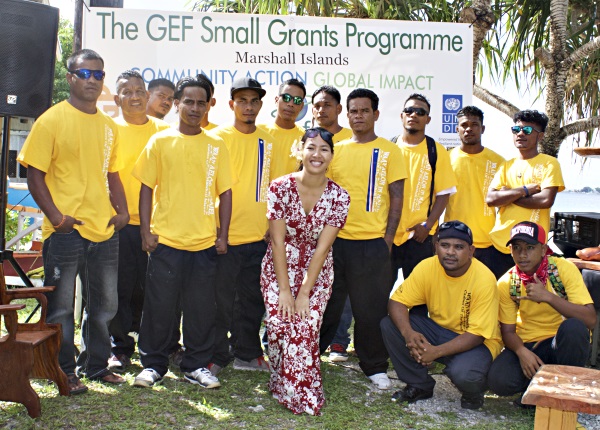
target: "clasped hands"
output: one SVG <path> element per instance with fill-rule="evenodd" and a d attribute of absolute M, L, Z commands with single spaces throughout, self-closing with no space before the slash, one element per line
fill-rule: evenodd
<path fill-rule="evenodd" d="M 406 345 L 413 359 L 424 366 L 428 366 L 439 357 L 437 351 L 438 347 L 430 344 L 423 334 L 420 333 L 413 330 L 405 339 L 406 341 Z"/>
<path fill-rule="evenodd" d="M 310 315 L 309 300 L 309 296 L 300 292 L 295 300 L 289 290 L 287 291 L 280 291 L 278 309 L 278 315 L 285 321 L 291 322 L 295 318 L 300 320 L 307 319 Z"/>

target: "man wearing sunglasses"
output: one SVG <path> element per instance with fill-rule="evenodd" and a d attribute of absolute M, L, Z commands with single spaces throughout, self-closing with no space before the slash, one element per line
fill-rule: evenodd
<path fill-rule="evenodd" d="M 276 108 L 276 115 L 274 123 L 270 124 L 263 124 L 258 126 L 275 138 L 279 148 L 274 155 L 273 162 L 271 168 L 275 178 L 297 171 L 299 167 L 297 158 L 292 153 L 294 144 L 300 141 L 304 134 L 304 129 L 295 123 L 304 106 L 304 99 L 306 96 L 306 89 L 304 83 L 296 79 L 290 79 L 285 81 L 280 85 L 278 94 L 275 98 Z"/>
<path fill-rule="evenodd" d="M 543 139 L 548 120 L 546 115 L 535 110 L 525 110 L 516 113 L 513 118 L 515 125 L 511 128 L 514 144 L 519 152 L 518 156 L 502 164 L 493 179 L 487 194 L 486 202 L 489 206 L 499 208 L 495 225 L 490 233 L 495 261 L 493 271 L 498 278 L 514 265 L 508 245 L 511 229 L 517 222 L 524 221 L 537 222 L 548 232 L 550 225 L 550 210 L 555 200 L 556 194 L 565 189 L 560 164 L 556 158 L 538 152 L 538 146 Z"/>
<path fill-rule="evenodd" d="M 45 215 L 42 230 L 44 240 L 43 257 L 46 276 L 44 284 L 56 286 L 55 290 L 48 294 L 48 323 L 61 323 L 63 337 L 59 354 L 59 364 L 67 376 L 71 395 L 83 393 L 88 389 L 76 375 L 114 384 L 124 383 L 124 379 L 107 369 L 111 346 L 108 327 L 117 310 L 117 275 L 119 244 L 119 236 L 116 232 L 124 227 L 129 221 L 127 204 L 119 173 L 123 166 L 118 157 L 118 128 L 113 120 L 96 107 L 96 103 L 102 91 L 104 82 L 104 60 L 94 51 L 86 49 L 74 53 L 67 61 L 68 72 L 66 77 L 70 88 L 69 98 L 46 111 L 36 122 L 17 160 L 28 168 L 28 184 L 33 197 Z M 74 329 L 74 284 L 78 273 L 82 281 L 82 293 L 86 304 L 82 323 L 80 353 L 75 362 Z"/>
<path fill-rule="evenodd" d="M 133 331 L 139 332 L 139 328 L 133 328 L 134 322 L 140 322 L 143 304 L 143 295 L 148 257 L 147 252 L 143 250 L 140 232 L 139 199 L 141 183 L 131 175 L 135 162 L 146 145 L 150 137 L 159 131 L 169 128 L 169 124 L 156 118 L 147 116 L 148 93 L 143 79 L 139 72 L 132 70 L 126 70 L 117 77 L 115 103 L 121 110 L 121 116 L 115 119 L 119 130 L 119 142 L 117 156 L 122 162 L 124 166 L 120 173 L 130 213 L 130 221 L 119 233 L 118 302 L 118 310 L 109 327 L 112 343 L 112 355 L 107 366 L 114 372 L 122 373 L 129 364 L 135 348 L 135 340 L 128 334 Z"/>
<path fill-rule="evenodd" d="M 452 166 L 458 180 L 457 193 L 451 196 L 445 214 L 445 220 L 461 220 L 471 227 L 473 234 L 475 250 L 475 257 L 493 271 L 495 250 L 490 239 L 489 233 L 494 226 L 496 218 L 496 212 L 494 208 L 488 206 L 485 201 L 487 191 L 492 180 L 501 163 L 505 161 L 503 157 L 482 145 L 481 139 L 485 129 L 483 122 L 483 112 L 475 106 L 466 106 L 459 110 L 457 114 L 458 125 L 456 129 L 462 145 L 451 150 L 450 155 Z"/>
<path fill-rule="evenodd" d="M 212 133 L 224 140 L 230 155 L 233 176 L 238 179 L 232 188 L 232 212 L 229 230 L 229 244 L 227 253 L 217 257 L 216 293 L 217 311 L 214 354 L 209 368 L 215 375 L 233 360 L 234 369 L 247 370 L 269 371 L 269 365 L 264 359 L 259 334 L 265 307 L 260 285 L 261 264 L 267 248 L 265 237 L 268 227 L 268 221 L 266 217 L 268 185 L 274 178 L 271 174 L 272 159 L 275 145 L 274 138 L 263 129 L 256 127 L 255 121 L 263 105 L 262 97 L 267 93 L 255 79 L 245 77 L 234 80 L 231 87 L 229 105 L 234 115 L 233 124 L 216 128 Z M 233 333 L 229 339 L 228 332 Z"/>
<path fill-rule="evenodd" d="M 483 406 L 488 369 L 502 348 L 497 318 L 499 300 L 495 279 L 491 271 L 474 257 L 473 235 L 469 227 L 458 221 L 449 221 L 440 225 L 435 245 L 436 255 L 422 261 L 392 295 L 388 306 L 389 316 L 382 320 L 381 327 L 384 339 L 398 378 L 406 384 L 405 388 L 395 393 L 391 400 L 411 403 L 433 397 L 435 381 L 428 373 L 428 365 L 435 361 L 446 365 L 444 372 L 461 393 L 461 407 L 467 409 L 478 409 Z M 414 313 L 408 310 L 420 305 L 427 305 L 430 314 Z"/>
<path fill-rule="evenodd" d="M 505 348 L 491 366 L 488 378 L 490 389 L 498 395 L 507 396 L 524 392 L 540 366 L 544 364 L 557 364 L 584 367 L 589 356 L 590 344 L 589 330 L 595 326 L 596 314 L 591 296 L 577 267 L 570 261 L 548 255 L 545 231 L 541 225 L 531 222 L 521 222 L 512 228 L 508 243 L 515 266 L 498 281 L 498 289 L 500 297 L 499 319 L 502 337 Z M 519 398 L 514 404 L 522 406 Z"/>
<path fill-rule="evenodd" d="M 402 211 L 402 197 L 406 172 L 399 148 L 391 142 L 376 135 L 375 124 L 379 117 L 379 98 L 373 91 L 366 89 L 355 89 L 347 97 L 348 120 L 353 133 L 352 139 L 339 142 L 335 148 L 335 156 L 330 164 L 328 176 L 349 192 L 352 200 L 346 224 L 333 244 L 334 270 L 334 280 L 331 297 L 325 312 L 321 329 L 320 349 L 322 354 L 330 344 L 335 334 L 346 300 L 349 295 L 355 319 L 355 346 L 361 369 L 378 389 L 389 389 L 392 385 L 387 375 L 388 357 L 379 326 L 380 321 L 387 313 L 387 303 L 391 289 L 390 276 L 390 251 Z"/>
<path fill-rule="evenodd" d="M 326 129 L 334 135 L 333 140 L 334 144 L 352 137 L 352 130 L 348 128 L 342 127 L 339 123 L 338 118 L 342 111 L 341 96 L 338 90 L 334 86 L 325 85 L 317 89 L 312 96 L 312 109 L 313 121 L 316 121 L 319 127 Z"/>
<path fill-rule="evenodd" d="M 431 106 L 428 100 L 421 94 L 411 94 L 406 100 L 401 117 L 403 125 L 403 133 L 395 140 L 402 153 L 406 169 L 410 179 L 404 193 L 403 214 L 395 236 L 392 254 L 392 281 L 396 281 L 400 267 L 405 280 L 419 262 L 433 255 L 432 236 L 435 232 L 438 220 L 446 207 L 450 196 L 456 192 L 457 181 L 452 169 L 448 152 L 444 147 L 425 134 L 426 127 L 432 119 L 429 115 Z"/>

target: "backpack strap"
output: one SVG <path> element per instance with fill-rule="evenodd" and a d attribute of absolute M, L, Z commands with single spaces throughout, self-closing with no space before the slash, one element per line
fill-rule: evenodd
<path fill-rule="evenodd" d="M 433 204 L 434 184 L 436 168 L 437 158 L 437 150 L 434 139 L 426 135 L 426 140 L 428 159 L 429 164 L 431 169 L 432 175 L 430 186 L 429 203 L 427 215 L 428 216 L 430 215 Z M 390 141 L 396 144 L 401 135 L 398 135 L 391 138 Z"/>
<path fill-rule="evenodd" d="M 549 255 L 548 260 L 548 271 L 549 279 L 554 290 L 557 295 L 563 299 L 568 300 L 567 294 L 561 279 L 559 273 L 557 266 L 556 267 L 555 257 Z"/>
<path fill-rule="evenodd" d="M 429 218 L 433 204 L 433 196 L 434 192 L 435 178 L 437 158 L 437 151 L 436 149 L 435 140 L 429 136 L 425 136 L 426 139 L 428 158 L 432 174 L 430 185 L 429 203 L 427 215 Z"/>

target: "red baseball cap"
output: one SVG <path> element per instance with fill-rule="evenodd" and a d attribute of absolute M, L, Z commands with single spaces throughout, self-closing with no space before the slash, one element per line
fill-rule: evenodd
<path fill-rule="evenodd" d="M 511 237 L 505 246 L 507 246 L 516 240 L 521 240 L 527 243 L 532 244 L 546 244 L 546 233 L 543 227 L 536 223 L 526 221 L 516 224 L 511 230 Z"/>

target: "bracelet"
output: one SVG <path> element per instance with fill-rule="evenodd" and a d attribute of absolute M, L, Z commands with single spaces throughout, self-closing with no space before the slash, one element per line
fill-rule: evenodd
<path fill-rule="evenodd" d="M 57 225 L 53 225 L 54 229 L 59 229 L 65 222 L 67 218 L 67 217 L 68 216 L 64 215 L 63 214 L 61 222 Z"/>
<path fill-rule="evenodd" d="M 525 191 L 525 196 L 523 197 L 527 198 L 531 195 L 530 194 L 526 186 L 523 186 L 523 188 Z"/>
<path fill-rule="evenodd" d="M 421 225 L 428 231 L 432 230 L 430 229 L 432 228 L 427 228 L 427 222 L 422 222 Z"/>

